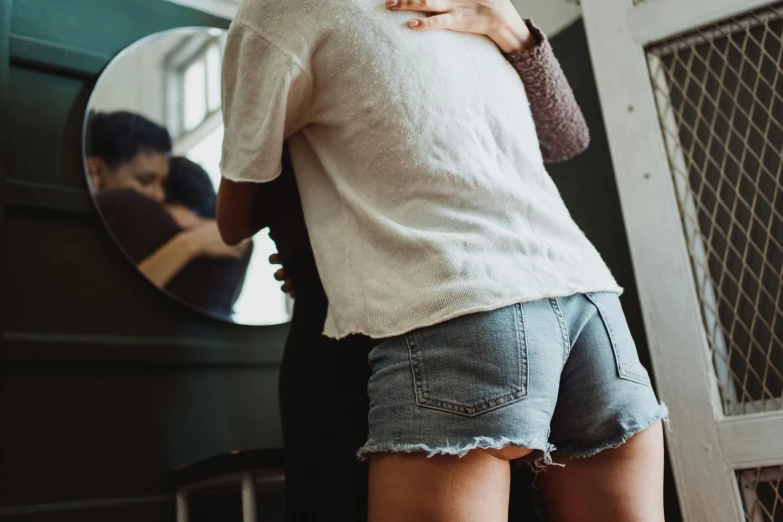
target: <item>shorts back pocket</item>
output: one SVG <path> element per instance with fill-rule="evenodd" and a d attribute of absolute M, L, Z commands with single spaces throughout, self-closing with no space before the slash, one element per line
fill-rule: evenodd
<path fill-rule="evenodd" d="M 466 315 L 429 327 L 421 328 L 406 335 L 417 402 L 419 406 L 470 417 L 490 411 L 521 399 L 527 395 L 528 371 L 528 361 L 522 305 L 513 305 L 497 310 Z"/>
<path fill-rule="evenodd" d="M 585 294 L 587 298 L 595 305 L 604 324 L 611 342 L 617 368 L 618 376 L 623 379 L 639 383 L 647 386 L 651 386 L 649 374 L 640 361 L 637 350 L 629 329 L 617 294 L 606 292 Z"/>

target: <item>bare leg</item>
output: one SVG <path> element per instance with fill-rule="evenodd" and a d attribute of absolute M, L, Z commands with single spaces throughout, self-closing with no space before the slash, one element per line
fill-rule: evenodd
<path fill-rule="evenodd" d="M 585 459 L 560 460 L 566 467 L 550 467 L 539 475 L 536 481 L 540 484 L 551 522 L 600 522 L 611 521 L 634 522 L 664 522 L 663 495 L 663 478 L 664 454 L 662 429 L 660 422 L 634 436 L 617 449 L 609 449 Z"/>
<path fill-rule="evenodd" d="M 529 450 L 508 448 L 492 452 L 475 450 L 462 457 L 441 455 L 428 458 L 424 453 L 390 453 L 373 455 L 370 460 L 369 483 L 369 522 L 506 522 L 508 515 L 510 472 L 509 459 L 528 454 Z"/>

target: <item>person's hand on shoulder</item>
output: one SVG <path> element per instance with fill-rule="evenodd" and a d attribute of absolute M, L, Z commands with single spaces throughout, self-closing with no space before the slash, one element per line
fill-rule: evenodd
<path fill-rule="evenodd" d="M 412 18 L 407 24 L 414 30 L 431 30 L 436 29 L 477 34 L 489 37 L 505 53 L 521 52 L 535 45 L 536 40 L 510 0 L 386 0 L 387 9 L 398 11 L 413 11 L 421 13 L 421 17 Z"/>

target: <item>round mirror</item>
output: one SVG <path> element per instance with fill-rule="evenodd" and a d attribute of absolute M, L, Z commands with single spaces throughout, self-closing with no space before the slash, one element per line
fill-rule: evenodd
<path fill-rule="evenodd" d="M 219 164 L 223 134 L 220 72 L 226 31 L 212 28 L 181 28 L 152 35 L 127 48 L 111 62 L 98 81 L 90 99 L 84 125 L 84 163 L 90 190 L 106 228 L 133 265 L 151 282 L 173 298 L 211 316 L 239 324 L 280 324 L 290 321 L 292 303 L 273 276 L 276 268 L 267 261 L 276 248 L 264 229 L 252 241 L 238 247 L 228 247 L 220 240 L 215 222 L 216 193 L 220 178 Z"/>

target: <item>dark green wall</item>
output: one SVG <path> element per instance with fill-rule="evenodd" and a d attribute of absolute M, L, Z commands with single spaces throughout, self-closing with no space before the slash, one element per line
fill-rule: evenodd
<path fill-rule="evenodd" d="M 172 27 L 195 25 L 227 27 L 227 21 L 159 0 L 0 0 L 0 329 L 0 448 L 0 519 L 18 521 L 173 520 L 173 504 L 164 480 L 169 467 L 236 448 L 281 446 L 276 385 L 285 328 L 253 328 L 229 325 L 203 317 L 168 299 L 142 278 L 120 253 L 98 219 L 87 192 L 80 156 L 82 117 L 94 82 L 111 57 L 139 38 Z"/>

